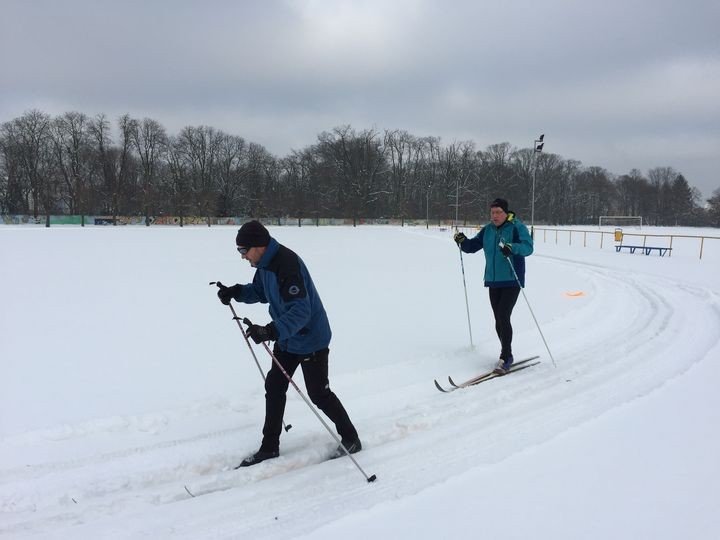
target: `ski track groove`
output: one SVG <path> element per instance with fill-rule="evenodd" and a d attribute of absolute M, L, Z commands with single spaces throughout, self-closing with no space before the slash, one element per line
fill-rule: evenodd
<path fill-rule="evenodd" d="M 186 484 L 202 498 L 233 490 L 233 505 L 222 505 L 194 521 L 192 526 L 172 530 L 177 537 L 197 537 L 200 531 L 227 538 L 261 536 L 280 527 L 296 536 L 324 524 L 321 511 L 311 525 L 302 516 L 327 504 L 327 491 L 344 494 L 329 517 L 343 512 L 342 508 L 363 508 L 417 492 L 467 469 L 467 464 L 486 465 L 508 458 L 500 452 L 510 437 L 523 437 L 513 452 L 520 452 L 549 439 L 570 428 L 647 393 L 688 369 L 698 358 L 684 359 L 682 342 L 692 334 L 693 323 L 676 315 L 667 297 L 669 288 L 720 321 L 720 303 L 715 293 L 653 276 L 631 276 L 618 270 L 551 257 L 552 263 L 568 265 L 604 286 L 598 288 L 612 296 L 573 311 L 582 332 L 598 317 L 617 316 L 618 324 L 609 334 L 588 332 L 589 342 L 580 347 L 562 347 L 562 337 L 551 321 L 544 326 L 559 367 L 554 369 L 545 350 L 536 350 L 542 363 L 528 370 L 447 395 L 435 391 L 431 380 L 407 380 L 403 386 L 368 392 L 373 400 L 386 398 L 391 407 L 387 419 L 359 417 L 366 450 L 355 456 L 368 474 L 378 474 L 378 481 L 368 485 L 347 458 L 324 464 L 318 446 L 330 448 L 320 427 L 289 446 L 277 462 L 260 465 L 246 473 L 227 470 L 237 458 L 237 446 L 232 442 L 244 434 L 255 440 L 257 425 L 248 423 L 241 426 L 72 460 L 45 463 L 28 469 L 16 468 L 0 472 L 4 485 L 8 480 L 16 493 L 0 495 L 1 533 L 52 532 L 61 527 L 101 520 L 146 505 L 192 504 L 183 488 Z M 267 482 L 274 495 L 272 509 L 269 513 L 266 501 L 253 499 L 254 491 L 237 489 L 259 482 Z M 65 493 L 43 492 L 43 480 L 57 474 L 67 476 L 69 487 Z M 149 457 L 152 463 L 169 463 L 165 467 L 148 470 L 132 468 L 132 460 L 138 456 Z M 198 445 L 198 452 L 208 452 L 199 443 L 216 439 L 225 450 L 212 454 L 193 455 L 191 446 Z M 653 361 L 659 351 L 677 347 L 678 362 L 664 364 Z M 433 444 L 412 447 L 412 433 L 429 432 Z M 204 462 L 210 473 L 188 474 L 188 462 Z M 406 475 L 417 478 L 416 463 L 424 463 L 423 485 L 403 480 Z M 508 433 L 502 418 L 512 415 L 517 433 Z M 718 341 L 718 337 L 698 336 L 705 339 L 704 350 L 710 350 Z M 414 460 L 403 460 L 406 451 L 412 451 Z M 39 491 L 22 491 L 28 482 Z M 91 480 L 73 485 L 77 477 Z M 177 448 L 189 451 L 187 455 L 178 455 Z M 622 375 L 624 385 L 613 382 Z M 303 503 L 297 505 L 300 491 Z"/>

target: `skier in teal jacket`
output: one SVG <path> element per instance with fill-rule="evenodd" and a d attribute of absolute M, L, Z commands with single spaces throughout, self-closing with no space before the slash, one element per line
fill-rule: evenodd
<path fill-rule="evenodd" d="M 454 236 L 455 241 L 463 252 L 472 253 L 484 249 L 486 263 L 484 275 L 484 284 L 489 290 L 489 296 L 495 320 L 496 331 L 501 343 L 500 359 L 495 369 L 498 374 L 505 374 L 513 364 L 511 315 L 520 293 L 520 286 L 525 287 L 525 257 L 533 253 L 533 241 L 526 226 L 510 211 L 506 200 L 497 198 L 490 205 L 490 222 L 483 227 L 474 238 L 467 238 L 463 232 L 457 232 Z M 517 276 L 513 272 L 513 267 Z"/>

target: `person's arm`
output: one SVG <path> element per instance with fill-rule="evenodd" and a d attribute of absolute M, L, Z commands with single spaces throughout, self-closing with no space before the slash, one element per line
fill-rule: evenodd
<path fill-rule="evenodd" d="M 483 248 L 484 226 L 474 237 L 466 239 L 459 244 L 462 251 L 466 253 L 475 253 Z"/>
<path fill-rule="evenodd" d="M 534 249 L 533 240 L 526 226 L 521 223 L 515 223 L 515 230 L 514 241 L 512 244 L 512 254 L 523 256 L 528 256 L 532 254 Z"/>
<path fill-rule="evenodd" d="M 268 301 L 265 295 L 260 276 L 260 272 L 256 271 L 252 284 L 241 285 L 238 291 L 236 291 L 233 297 L 236 301 L 248 304 L 259 303 L 267 303 Z"/>
<path fill-rule="evenodd" d="M 297 272 L 292 274 L 279 277 L 280 298 L 286 308 L 281 315 L 274 319 L 275 326 L 279 339 L 287 339 L 295 335 L 309 324 L 311 316 L 311 308 L 305 278 L 299 268 Z"/>

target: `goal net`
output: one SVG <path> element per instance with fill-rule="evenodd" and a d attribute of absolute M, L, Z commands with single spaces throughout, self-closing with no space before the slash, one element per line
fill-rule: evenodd
<path fill-rule="evenodd" d="M 616 227 L 633 227 L 642 228 L 642 216 L 599 216 L 599 227 L 611 226 Z"/>

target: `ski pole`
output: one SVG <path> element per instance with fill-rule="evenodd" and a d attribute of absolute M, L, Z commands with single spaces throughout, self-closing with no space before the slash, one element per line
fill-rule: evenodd
<path fill-rule="evenodd" d="M 469 309 L 469 303 L 468 299 L 466 282 L 463 257 L 460 245 L 458 246 L 460 257 L 462 275 L 464 291 L 465 297 L 466 309 L 469 332 L 470 340 L 470 344 L 471 348 L 474 348 L 471 325 Z M 455 231 L 458 232 L 457 226 Z"/>
<path fill-rule="evenodd" d="M 232 312 L 233 316 L 233 320 L 237 322 L 239 328 L 249 349 L 264 382 L 266 378 L 260 365 L 256 355 L 247 335 L 240 323 L 240 320 L 231 304 L 228 304 L 228 306 Z M 283 419 L 283 429 L 287 432 L 292 428 L 292 424 L 285 424 Z M 210 282 L 210 285 L 217 285 L 219 289 L 222 285 L 221 282 Z"/>
<path fill-rule="evenodd" d="M 467 316 L 471 349 L 474 348 L 470 318 L 468 297 L 467 295 L 467 291 L 462 250 L 459 244 L 458 244 L 463 282 Z M 456 233 L 458 232 L 459 194 L 459 189 L 460 179 L 456 183 L 456 210 L 454 224 Z"/>
<path fill-rule="evenodd" d="M 557 365 L 551 352 L 548 345 L 540 326 L 524 291 L 524 288 L 521 284 L 512 262 L 509 257 L 505 257 L 509 264 L 515 279 L 528 306 L 530 312 L 537 327 L 545 346 L 552 361 L 554 367 L 557 368 Z M 505 247 L 505 243 L 502 238 L 499 243 L 500 248 Z"/>
<path fill-rule="evenodd" d="M 368 482 L 373 482 L 377 479 L 375 474 L 368 476 L 353 456 L 316 410 L 310 401 L 304 394 L 284 368 L 277 358 L 265 342 L 261 343 L 275 364 L 312 411 L 325 428 L 335 440 L 346 454 L 352 461 Z M 249 326 L 253 324 L 248 318 L 244 318 L 243 323 Z"/>

